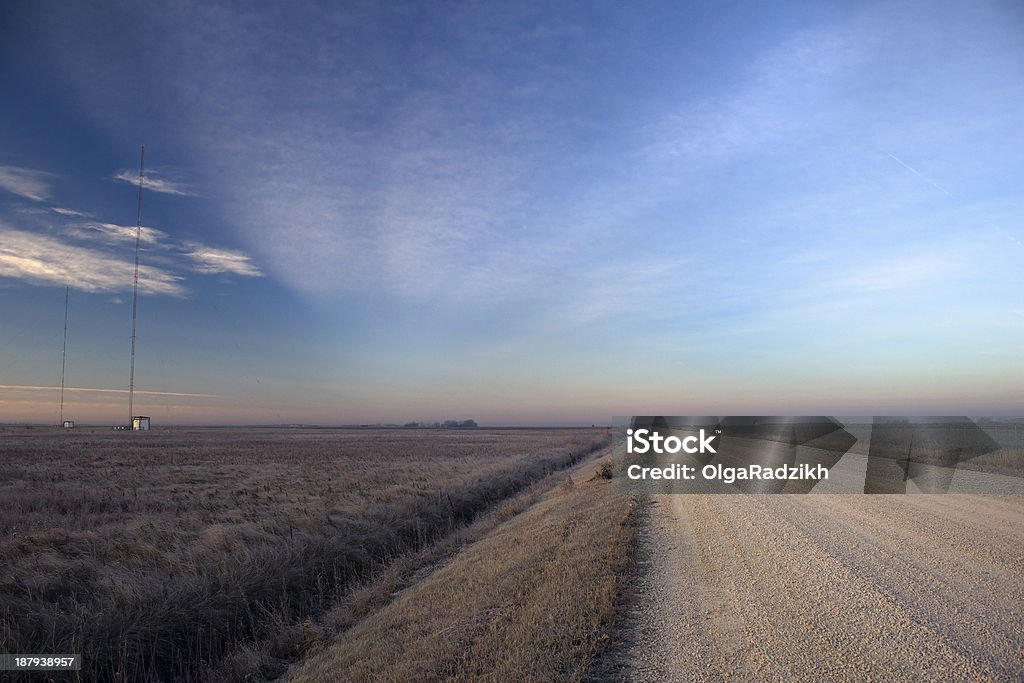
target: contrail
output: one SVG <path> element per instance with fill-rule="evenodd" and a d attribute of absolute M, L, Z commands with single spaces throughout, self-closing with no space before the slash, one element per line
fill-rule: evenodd
<path fill-rule="evenodd" d="M 135 393 L 154 396 L 215 398 L 220 396 L 215 394 L 174 392 L 150 391 L 138 390 Z M 123 394 L 128 393 L 129 389 L 97 388 L 65 387 L 65 391 L 74 392 L 111 393 Z M 0 389 L 42 391 L 59 391 L 61 387 L 53 386 L 13 385 L 2 384 Z"/>
<path fill-rule="evenodd" d="M 930 179 L 891 153 L 887 153 L 888 156 L 919 177 L 948 196 L 952 196 L 947 190 Z"/>

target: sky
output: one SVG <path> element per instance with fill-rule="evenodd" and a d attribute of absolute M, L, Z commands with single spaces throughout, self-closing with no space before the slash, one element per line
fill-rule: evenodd
<path fill-rule="evenodd" d="M 58 421 L 66 288 L 69 297 L 63 417 L 96 424 L 126 423 L 140 146 L 146 145 L 139 258 L 135 411 L 161 424 L 341 424 L 472 419 L 483 425 L 608 424 L 616 414 L 1024 414 L 1024 118 L 1024 7 L 1018 2 L 324 2 L 89 2 L 10 0 L 0 5 L 0 411 L 0 423 Z"/>

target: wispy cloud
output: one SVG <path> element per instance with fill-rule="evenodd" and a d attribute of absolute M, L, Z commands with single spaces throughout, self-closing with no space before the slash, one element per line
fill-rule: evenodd
<path fill-rule="evenodd" d="M 144 189 L 166 194 L 185 196 L 194 194 L 184 184 L 162 178 L 155 171 L 147 171 L 144 177 L 143 185 Z M 128 170 L 121 170 L 115 174 L 114 179 L 126 183 L 137 185 L 139 180 L 138 172 Z"/>
<path fill-rule="evenodd" d="M 0 189 L 36 201 L 45 201 L 51 194 L 50 180 L 53 174 L 21 167 L 13 166 L 0 166 Z"/>
<path fill-rule="evenodd" d="M 872 31 L 810 30 L 788 37 L 744 68 L 740 81 L 695 101 L 689 87 L 670 99 L 657 91 L 628 108 L 640 117 L 618 122 L 596 92 L 619 86 L 596 73 L 572 73 L 572 61 L 553 68 L 551 57 L 600 51 L 614 42 L 591 45 L 578 22 L 530 7 L 500 10 L 486 4 L 463 7 L 450 39 L 441 44 L 428 29 L 407 47 L 378 34 L 378 13 L 341 9 L 315 16 L 303 9 L 272 20 L 255 14 L 242 22 L 231 10 L 212 12 L 197 7 L 181 13 L 152 12 L 180 59 L 159 66 L 194 95 L 175 109 L 186 146 L 192 147 L 245 249 L 259 256 L 262 266 L 294 289 L 320 295 L 356 290 L 418 298 L 458 299 L 471 291 L 498 304 L 529 297 L 559 278 L 578 278 L 587 264 L 610 259 L 611 249 L 592 249 L 595 241 L 627 238 L 647 208 L 679 198 L 680 154 L 727 156 L 779 140 L 820 123 L 821 111 L 807 117 L 803 104 L 826 92 L 833 79 L 864 60 L 862 39 Z M 244 261 L 195 256 L 200 272 L 248 272 Z M 101 104 L 109 125 L 116 125 L 117 109 L 81 72 L 83 88 Z M 363 24 L 348 40 L 336 43 L 335 28 Z M 188 26 L 216 27 L 218 42 L 207 41 Z M 250 48 L 275 38 L 265 60 Z M 656 122 L 648 139 L 635 132 L 642 122 Z M 137 183 L 136 169 L 118 173 L 121 182 Z M 290 56 L 316 55 L 300 67 Z M 409 59 L 409 48 L 424 59 Z M 561 264 L 550 253 L 568 256 Z"/>
<path fill-rule="evenodd" d="M 778 251 L 811 280 L 815 270 L 845 274 L 847 236 L 869 232 L 901 245 L 913 229 L 893 209 L 914 210 L 913 198 L 878 172 L 914 181 L 878 151 L 889 148 L 936 169 L 919 148 L 936 142 L 922 126 L 944 124 L 951 132 L 963 129 L 958 111 L 931 94 L 950 91 L 945 71 L 926 57 L 954 36 L 946 22 L 882 6 L 844 12 L 829 24 L 812 17 L 724 50 L 710 75 L 662 72 L 663 64 L 648 62 L 655 87 L 616 111 L 614 89 L 627 85 L 615 68 L 576 72 L 573 58 L 553 69 L 551 55 L 595 54 L 618 43 L 583 45 L 595 35 L 559 33 L 558 16 L 540 22 L 558 36 L 548 43 L 508 30 L 479 31 L 490 26 L 533 25 L 533 7 L 520 22 L 497 22 L 476 4 L 441 46 L 429 29 L 401 48 L 377 32 L 378 14 L 340 10 L 313 17 L 301 10 L 271 19 L 254 15 L 245 21 L 228 11 L 149 12 L 179 58 L 159 64 L 159 73 L 194 94 L 173 110 L 183 146 L 192 150 L 242 245 L 260 258 L 260 266 L 296 290 L 319 295 L 353 291 L 460 302 L 469 295 L 497 306 L 550 295 L 622 261 L 620 246 L 646 242 L 652 249 L 713 243 L 749 290 L 771 292 L 784 278 L 756 283 L 761 253 Z M 872 290 L 915 285 L 928 269 L 912 262 L 913 273 L 885 263 L 846 278 L 851 289 Z M 186 246 L 184 252 L 200 273 L 232 272 L 247 276 L 255 266 L 229 251 Z M 78 69 L 78 86 L 97 103 L 97 118 L 115 127 L 125 110 L 100 94 L 91 69 Z M 615 306 L 595 306 L 592 289 L 580 287 L 559 304 L 588 318 L 608 314 Z M 886 184 L 894 185 L 886 216 L 863 218 Z M 366 27 L 349 41 L 333 42 L 339 25 Z M 215 43 L 188 28 L 194 24 L 217 30 Z M 621 57 L 643 65 L 650 56 L 637 52 Z M 276 39 L 267 53 L 252 50 L 272 36 Z M 137 171 L 124 170 L 118 179 L 135 183 Z M 956 160 L 959 147 L 950 146 L 946 160 Z"/>
<path fill-rule="evenodd" d="M 63 207 L 50 207 L 53 212 L 63 216 L 71 218 L 80 217 L 85 217 L 89 215 L 84 212 L 76 210 Z"/>
<path fill-rule="evenodd" d="M 70 226 L 67 233 L 76 237 L 87 239 L 96 238 L 114 242 L 135 242 L 137 230 L 136 226 L 125 226 L 107 223 L 85 223 Z M 142 226 L 139 232 L 139 238 L 141 243 L 153 245 L 167 238 L 167 233 L 151 227 Z"/>
<path fill-rule="evenodd" d="M 133 283 L 134 263 L 98 250 L 65 243 L 50 236 L 9 229 L 0 224 L 0 277 L 11 277 L 38 284 L 68 286 L 88 292 L 118 292 L 130 290 Z M 139 271 L 139 293 L 183 296 L 185 292 L 181 277 L 165 269 L 143 264 Z"/>
<path fill-rule="evenodd" d="M 154 396 L 211 398 L 219 396 L 216 394 L 156 391 L 134 389 L 134 394 Z M 45 392 L 60 391 L 62 387 L 56 386 L 26 385 L 14 385 L 0 384 L 0 390 L 11 390 Z M 130 392 L 126 389 L 108 388 L 74 387 L 64 387 L 63 390 L 68 392 L 87 393 L 120 394 L 126 394 Z"/>
<path fill-rule="evenodd" d="M 230 274 L 253 277 L 258 277 L 263 275 L 250 256 L 238 250 L 214 247 L 193 241 L 181 242 L 172 239 L 166 232 L 152 227 L 142 226 L 138 233 L 141 243 L 158 249 L 166 259 L 172 261 L 193 272 L 206 275 L 219 274 Z M 91 222 L 71 224 L 64 233 L 76 239 L 99 241 L 109 243 L 132 243 L 136 240 L 137 226 L 127 226 L 108 223 Z"/>
<path fill-rule="evenodd" d="M 68 285 L 88 292 L 118 292 L 130 287 L 133 282 L 134 262 L 106 251 L 70 243 L 49 235 L 10 228 L 0 224 L 0 277 L 10 277 L 40 284 Z M 227 273 L 252 277 L 263 275 L 249 256 L 239 251 L 208 246 L 197 242 L 184 243 L 173 240 L 166 232 L 149 226 L 137 227 L 97 221 L 74 221 L 90 216 L 85 211 L 62 206 L 26 210 L 38 213 L 49 211 L 68 220 L 63 234 L 76 240 L 110 244 L 135 242 L 137 236 L 141 243 L 162 250 L 163 267 L 141 264 L 139 286 L 141 293 L 182 296 L 187 292 L 181 283 L 184 278 L 169 268 L 184 267 L 201 274 Z M 51 173 L 13 166 L 0 166 L 0 188 L 29 199 L 42 202 L 49 198 Z M 177 195 L 191 194 L 184 185 L 147 174 L 144 186 L 155 191 Z M 137 176 L 125 169 L 114 176 L 124 182 L 137 182 Z"/>
<path fill-rule="evenodd" d="M 263 274 L 252 262 L 250 257 L 241 252 L 232 250 L 215 248 L 196 243 L 185 243 L 185 255 L 193 261 L 192 269 L 196 272 L 207 274 L 229 273 L 246 276 L 259 276 Z"/>
<path fill-rule="evenodd" d="M 4 242 L 0 249 L 0 276 L 12 277 L 38 283 L 65 285 L 92 292 L 118 292 L 130 287 L 133 279 L 134 262 L 122 255 L 105 250 L 107 245 L 132 244 L 136 238 L 137 227 L 98 222 L 71 223 L 63 232 L 73 240 L 92 243 L 90 247 L 69 243 L 48 235 L 0 227 Z M 258 278 L 263 275 L 250 256 L 238 250 L 214 247 L 193 241 L 183 242 L 174 240 L 164 231 L 144 225 L 139 233 L 140 242 L 150 248 L 151 258 L 162 264 L 158 266 L 142 264 L 140 268 L 140 292 L 150 294 L 165 294 L 183 296 L 186 292 L 181 271 L 187 270 L 204 275 L 229 274 Z"/>

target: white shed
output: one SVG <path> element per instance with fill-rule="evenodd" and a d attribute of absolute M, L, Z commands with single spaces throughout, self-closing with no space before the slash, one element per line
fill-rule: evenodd
<path fill-rule="evenodd" d="M 146 416 L 134 416 L 132 419 L 132 430 L 139 431 L 150 431 L 150 417 Z"/>

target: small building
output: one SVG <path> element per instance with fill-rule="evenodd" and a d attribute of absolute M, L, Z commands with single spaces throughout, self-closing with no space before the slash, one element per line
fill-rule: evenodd
<path fill-rule="evenodd" d="M 131 424 L 131 429 L 135 431 L 150 431 L 150 417 L 146 416 L 133 416 Z"/>
<path fill-rule="evenodd" d="M 65 429 L 70 429 L 74 428 L 74 421 L 72 420 L 64 420 L 61 426 Z"/>

